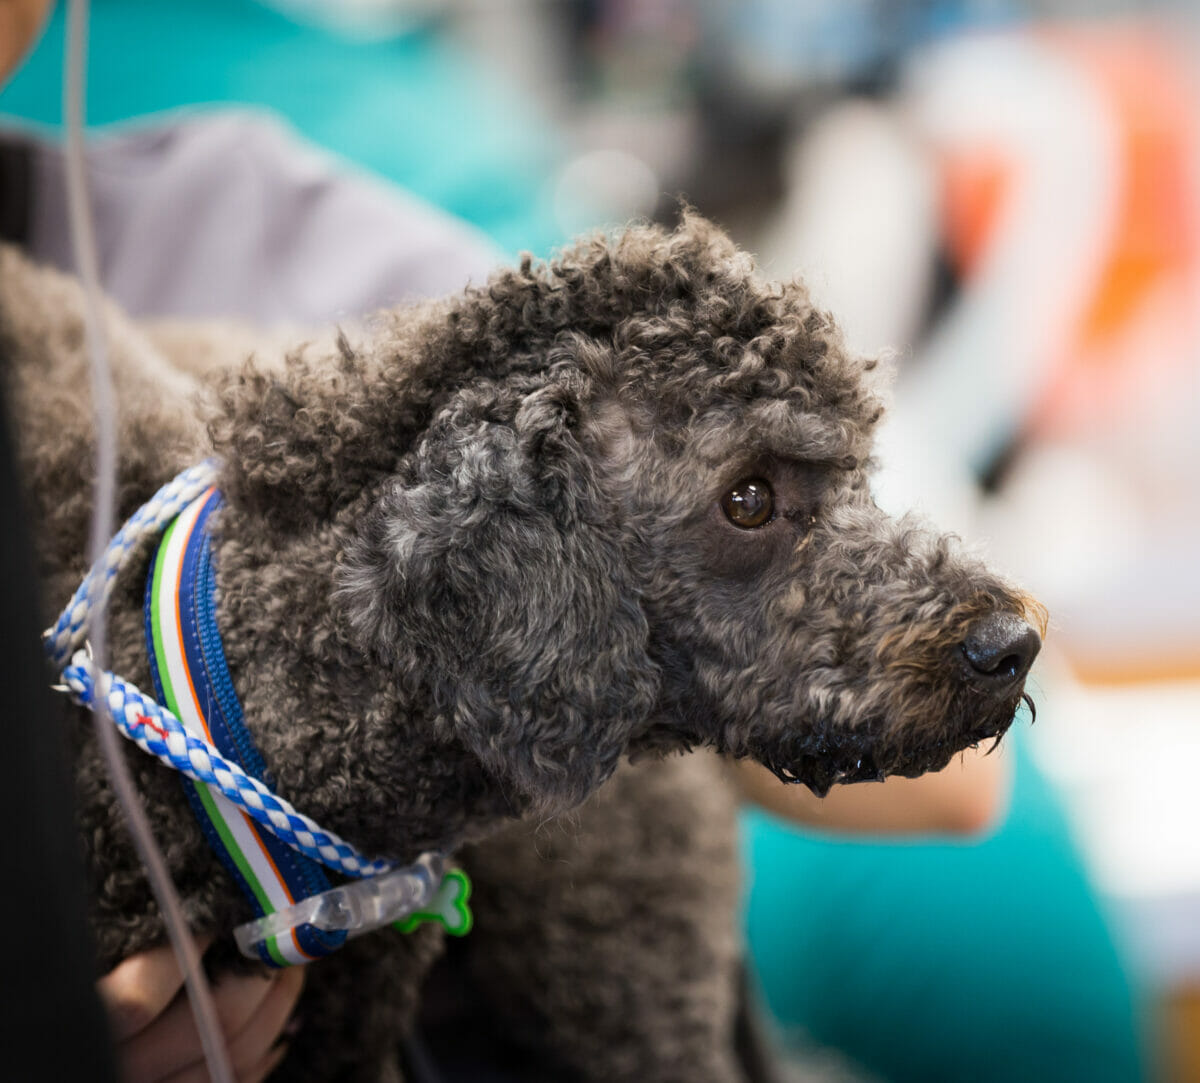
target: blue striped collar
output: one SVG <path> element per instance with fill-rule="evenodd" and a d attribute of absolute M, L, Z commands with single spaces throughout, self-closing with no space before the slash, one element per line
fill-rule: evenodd
<path fill-rule="evenodd" d="M 323 957 L 341 946 L 349 936 L 406 915 L 403 927 L 409 930 L 423 919 L 436 920 L 458 936 L 470 930 L 469 883 L 458 869 L 445 873 L 440 855 L 424 855 L 416 864 L 335 888 L 318 862 L 286 844 L 205 782 L 184 780 L 188 798 L 212 848 L 251 902 L 259 919 L 236 931 L 243 950 L 272 966 L 287 966 Z M 218 489 L 211 486 L 185 507 L 167 529 L 149 570 L 145 597 L 145 631 L 157 697 L 191 733 L 208 741 L 224 758 L 271 787 L 267 768 L 247 727 L 227 666 L 215 617 L 215 577 L 208 523 L 223 501 Z"/>

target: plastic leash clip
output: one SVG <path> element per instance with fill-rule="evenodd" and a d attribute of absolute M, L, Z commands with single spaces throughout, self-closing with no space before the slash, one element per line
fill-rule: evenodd
<path fill-rule="evenodd" d="M 427 852 L 411 865 L 335 887 L 235 928 L 234 934 L 241 953 L 252 958 L 259 959 L 258 944 L 306 924 L 326 932 L 345 930 L 350 939 L 390 924 L 409 932 L 424 920 L 439 921 L 452 935 L 466 935 L 473 922 L 467 903 L 471 887 L 466 875 L 457 869 L 446 871 L 443 855 Z"/>

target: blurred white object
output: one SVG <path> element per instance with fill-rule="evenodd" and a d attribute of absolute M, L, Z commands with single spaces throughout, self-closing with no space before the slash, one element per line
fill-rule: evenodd
<path fill-rule="evenodd" d="M 556 220 L 566 237 L 603 225 L 620 225 L 632 219 L 650 216 L 656 207 L 660 192 L 659 180 L 653 169 L 638 156 L 621 149 L 594 149 L 575 156 L 558 172 L 554 182 L 553 197 Z"/>
<path fill-rule="evenodd" d="M 914 337 L 928 299 L 937 235 L 936 179 L 931 164 L 895 110 L 862 100 L 851 100 L 832 108 L 793 145 L 786 164 L 788 196 L 779 214 L 765 227 L 756 247 L 764 273 L 779 278 L 802 277 L 817 304 L 835 313 L 850 349 L 865 355 L 902 347 Z"/>
<path fill-rule="evenodd" d="M 1008 187 L 988 244 L 956 303 L 935 328 L 919 362 L 898 389 L 898 410 L 916 417 L 940 451 L 982 474 L 1024 424 L 1049 377 L 1049 365 L 1065 351 L 1100 267 L 1117 196 L 1118 137 L 1099 90 L 1036 35 L 996 34 L 954 41 L 914 63 L 904 101 L 914 128 L 936 156 L 987 154 L 1007 171 Z"/>
<path fill-rule="evenodd" d="M 1032 728 L 1032 745 L 1040 765 L 1058 783 L 1094 878 L 1148 972 L 1159 983 L 1194 981 L 1200 974 L 1200 812 L 1200 791 L 1194 783 L 1195 763 L 1200 761 L 1200 680 L 1156 683 L 1116 688 L 1089 688 L 1074 681 L 1064 669 L 1047 676 L 1048 667 L 1039 661 L 1044 686 L 1038 693 L 1040 722 Z"/>
<path fill-rule="evenodd" d="M 1021 450 L 977 529 L 993 538 L 993 554 L 1050 606 L 1062 643 L 1081 672 L 1107 680 L 1200 670 L 1200 578 L 1194 566 L 1200 543 L 1200 492 L 1195 466 L 1200 450 L 1200 323 L 1200 240 L 1195 148 L 1200 126 L 1200 100 L 1176 41 L 1151 22 L 989 35 L 946 43 L 913 65 L 903 102 L 915 129 L 944 166 L 949 234 L 955 169 L 973 170 L 974 199 L 993 203 L 959 228 L 960 259 L 967 258 L 959 294 L 898 388 L 897 415 L 920 433 L 932 456 L 966 463 L 979 476 L 1018 438 Z"/>
<path fill-rule="evenodd" d="M 884 418 L 877 435 L 875 453 L 881 465 L 872 481 L 872 492 L 877 504 L 888 514 L 897 515 L 912 512 L 922 515 L 942 530 L 976 542 L 980 536 L 978 520 L 982 497 L 975 479 L 963 462 L 941 452 L 938 445 L 930 441 L 928 429 L 909 413 L 893 408 Z"/>
<path fill-rule="evenodd" d="M 1067 444 L 1032 449 L 1022 457 L 1005 486 L 1003 496 L 981 507 L 979 526 L 1005 558 L 1009 571 L 1025 583 L 1040 584 L 1054 595 L 1052 610 L 1059 625 L 1064 620 L 1063 609 L 1113 576 L 1115 570 L 1141 560 L 1147 543 L 1145 525 L 1125 480 L 1117 477 L 1093 456 Z"/>

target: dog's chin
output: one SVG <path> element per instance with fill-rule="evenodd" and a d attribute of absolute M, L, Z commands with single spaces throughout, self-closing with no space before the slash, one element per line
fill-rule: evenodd
<path fill-rule="evenodd" d="M 1011 703 L 983 718 L 977 716 L 950 726 L 923 742 L 898 740 L 904 733 L 886 727 L 870 726 L 850 730 L 830 728 L 796 737 L 773 749 L 760 749 L 755 757 L 785 783 L 806 785 L 817 797 L 824 797 L 834 785 L 883 780 L 890 776 L 915 777 L 945 768 L 957 753 L 989 741 L 995 746 L 1009 729 L 1023 700 L 1033 715 L 1033 702 L 1026 694 L 1015 696 Z"/>

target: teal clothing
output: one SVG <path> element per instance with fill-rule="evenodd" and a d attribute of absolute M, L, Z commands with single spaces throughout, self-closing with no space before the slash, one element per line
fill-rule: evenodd
<path fill-rule="evenodd" d="M 1145 1078 L 1138 991 L 1085 875 L 1055 794 L 1014 733 L 1005 748 L 1018 759 L 1011 812 L 997 834 L 978 843 L 857 843 L 809 837 L 761 812 L 748 812 L 743 821 L 747 875 L 746 932 L 762 994 L 785 1034 L 792 1027 L 817 1043 L 837 1046 L 881 1079 L 897 1083 L 1018 1083 L 1134 1083 Z"/>
<path fill-rule="evenodd" d="M 527 248 L 542 256 L 563 240 L 540 192 L 556 158 L 549 128 L 518 95 L 505 92 L 489 74 L 432 29 L 419 29 L 385 40 L 358 40 L 299 24 L 252 0 L 93 0 L 91 21 L 87 111 L 89 125 L 104 126 L 179 108 L 249 104 L 272 108 L 308 139 L 395 182 L 484 229 L 510 256 Z M 61 72 L 66 3 L 58 3 L 39 44 L 0 95 L 0 116 L 53 129 L 61 127 Z"/>

